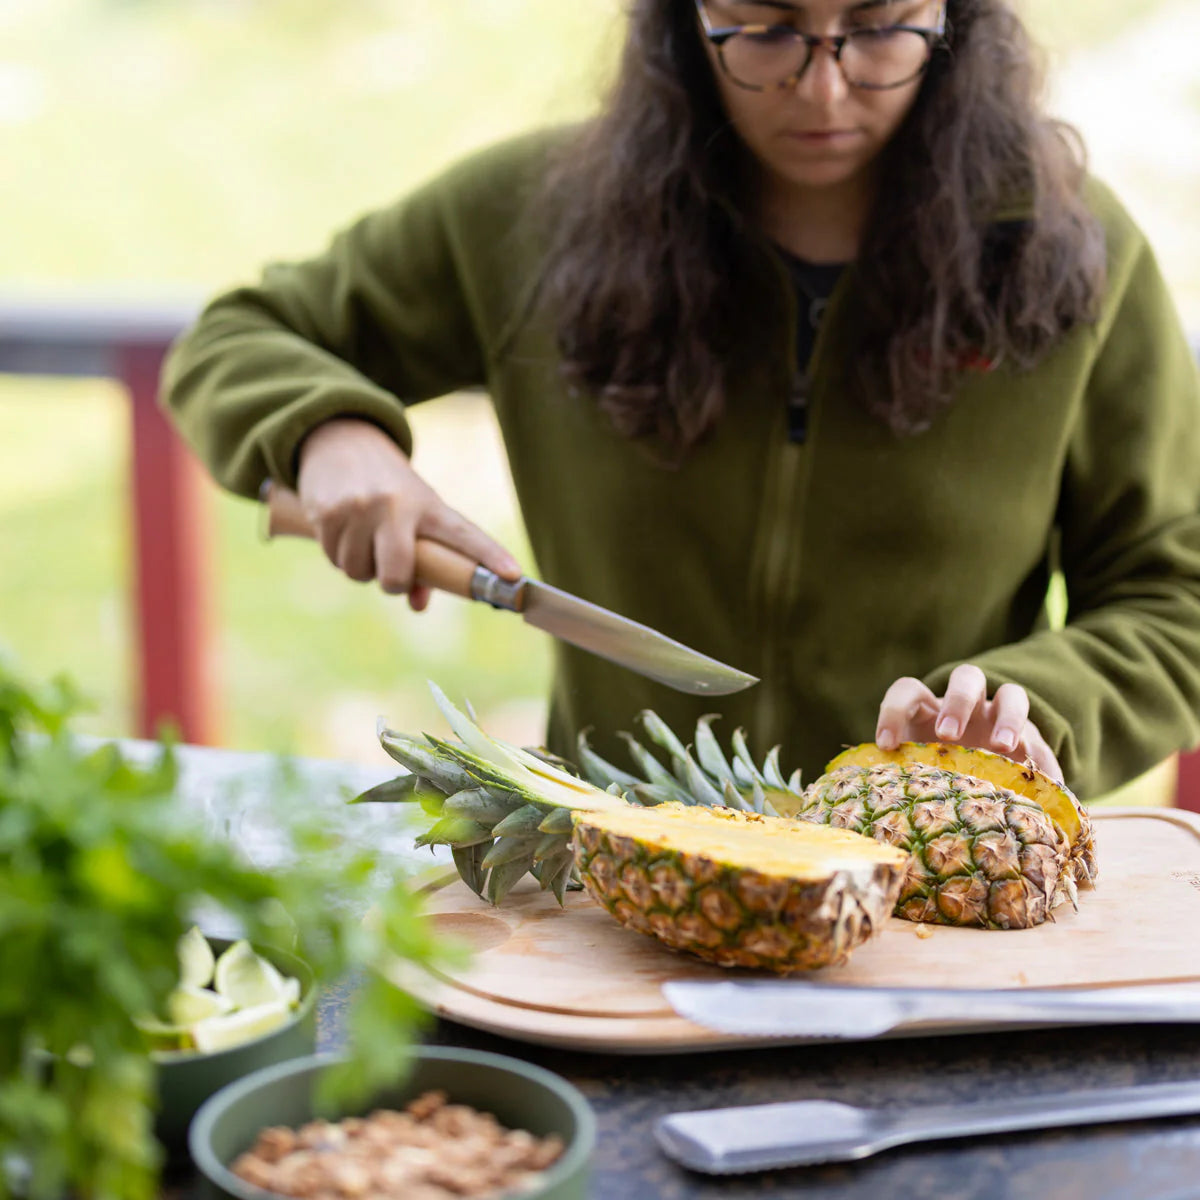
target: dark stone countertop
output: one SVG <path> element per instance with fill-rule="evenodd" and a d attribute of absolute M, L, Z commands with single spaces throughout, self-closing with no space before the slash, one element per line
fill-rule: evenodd
<path fill-rule="evenodd" d="M 513 1055 L 552 1070 L 578 1086 L 598 1115 L 599 1135 L 593 1166 L 593 1200 L 748 1200 L 752 1197 L 855 1200 L 1174 1200 L 1200 1197 L 1200 1116 L 1004 1135 L 897 1148 L 861 1162 L 740 1176 L 706 1177 L 678 1167 L 659 1151 L 652 1132 L 655 1119 L 672 1111 L 817 1098 L 881 1107 L 977 1102 L 1079 1089 L 1194 1080 L 1200 1089 L 1200 1026 L 1080 1028 L 655 1056 L 607 1056 L 562 1051 L 497 1037 L 443 1020 L 428 1030 L 429 1041 Z M 270 815 L 259 812 L 256 799 L 270 790 L 265 757 L 188 747 L 183 756 L 187 793 L 208 813 L 215 833 L 224 831 L 264 865 L 272 860 Z M 334 784 L 360 789 L 391 775 L 389 767 L 352 769 L 339 764 L 303 764 L 345 836 L 390 844 L 399 857 L 411 856 L 411 839 L 390 805 L 367 805 L 348 811 Z M 336 1049 L 349 986 L 327 991 L 319 1009 L 320 1049 Z M 174 1200 L 192 1200 L 193 1181 L 176 1177 L 167 1194 Z"/>
<path fill-rule="evenodd" d="M 1200 1116 L 1004 1135 L 897 1148 L 862 1162 L 737 1176 L 707 1177 L 677 1166 L 660 1152 L 652 1134 L 653 1121 L 671 1111 L 818 1098 L 875 1106 L 969 1103 L 1097 1087 L 1200 1080 L 1200 1027 L 1176 1026 L 1052 1030 L 772 1048 L 699 1054 L 621 1057 L 571 1052 L 509 1040 L 441 1019 L 428 1032 L 427 1041 L 512 1055 L 556 1072 L 579 1087 L 598 1116 L 599 1134 L 593 1169 L 593 1200 L 748 1200 L 752 1197 L 796 1197 L 847 1200 L 1174 1200 L 1200 1196 Z M 336 1047 L 340 1012 L 348 999 L 345 989 L 328 995 L 321 1012 L 321 1048 Z"/>

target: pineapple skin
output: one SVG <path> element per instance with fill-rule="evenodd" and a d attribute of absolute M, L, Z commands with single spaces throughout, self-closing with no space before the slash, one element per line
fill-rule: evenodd
<path fill-rule="evenodd" d="M 859 832 L 909 852 L 910 860 L 894 915 L 914 921 L 995 929 L 1026 929 L 1045 922 L 1058 904 L 1075 897 L 1070 845 L 1065 834 L 1036 803 L 986 781 L 917 762 L 870 766 L 845 765 L 825 774 L 806 788 L 799 818 Z"/>
<path fill-rule="evenodd" d="M 899 861 L 867 863 L 814 880 L 791 879 L 650 843 L 605 829 L 601 814 L 577 814 L 574 818 L 574 866 L 588 892 L 618 923 L 724 968 L 747 968 L 783 974 L 843 964 L 850 953 L 884 926 L 896 902 L 906 869 Z M 730 821 L 761 823 L 764 840 L 770 837 L 779 819 L 730 811 L 712 810 Z"/>
<path fill-rule="evenodd" d="M 1028 762 L 1023 764 L 986 750 L 954 744 L 906 742 L 887 752 L 870 743 L 849 748 L 826 765 L 826 774 L 844 765 L 869 766 L 919 762 L 988 781 L 1034 801 L 1049 813 L 1071 842 L 1071 857 L 1065 869 L 1076 886 L 1093 886 L 1098 873 L 1093 827 L 1088 812 L 1069 788 L 1046 775 Z"/>

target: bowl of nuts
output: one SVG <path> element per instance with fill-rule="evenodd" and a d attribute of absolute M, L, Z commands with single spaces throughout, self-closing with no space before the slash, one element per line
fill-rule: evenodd
<path fill-rule="evenodd" d="M 595 1140 L 595 1119 L 582 1093 L 557 1075 L 512 1057 L 442 1046 L 416 1047 L 410 1073 L 355 1112 L 317 1118 L 312 1092 L 322 1073 L 339 1060 L 335 1056 L 315 1055 L 259 1070 L 222 1089 L 201 1107 L 189 1130 L 189 1150 L 212 1195 L 228 1200 L 271 1200 L 276 1197 L 361 1196 L 458 1200 L 587 1200 L 590 1160 Z"/>

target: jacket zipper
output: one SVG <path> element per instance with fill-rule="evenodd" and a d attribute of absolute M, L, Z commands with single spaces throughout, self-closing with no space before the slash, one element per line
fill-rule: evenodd
<path fill-rule="evenodd" d="M 809 419 L 809 406 L 811 391 L 811 380 L 809 371 L 797 368 L 794 373 L 787 408 L 788 439 L 790 443 L 802 444 L 807 440 Z"/>
<path fill-rule="evenodd" d="M 786 616 L 791 607 L 788 582 L 798 575 L 798 568 L 789 569 L 789 560 L 801 552 L 801 525 L 795 519 L 799 493 L 812 457 L 804 453 L 814 425 L 812 405 L 827 343 L 852 267 L 847 267 L 835 285 L 816 335 L 807 368 L 801 370 L 796 360 L 794 312 L 789 318 L 787 437 L 781 437 L 772 457 L 773 465 L 766 508 L 767 534 L 763 584 L 763 660 L 760 672 L 763 681 L 757 703 L 759 737 L 771 745 L 786 741 L 785 723 L 781 718 L 780 660 L 786 641 Z M 781 263 L 779 269 L 790 291 L 791 284 Z M 790 436 L 798 428 L 801 437 Z"/>

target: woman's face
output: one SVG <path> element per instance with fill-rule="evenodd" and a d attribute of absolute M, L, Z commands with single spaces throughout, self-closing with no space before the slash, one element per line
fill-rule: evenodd
<path fill-rule="evenodd" d="M 892 137 L 915 102 L 921 81 L 921 75 L 900 86 L 880 91 L 851 86 L 828 46 L 814 47 L 809 64 L 798 81 L 756 92 L 739 85 L 722 66 L 716 46 L 704 39 L 727 116 L 765 173 L 768 185 L 807 190 L 834 187 L 868 179 L 867 169 Z M 749 25 L 783 26 L 807 34 L 827 36 L 898 25 L 934 28 L 942 11 L 939 0 L 764 0 L 707 0 L 705 7 L 712 29 Z M 742 47 L 726 42 L 726 62 L 733 67 Z M 851 70 L 854 52 L 847 45 L 842 60 Z M 756 56 L 769 54 L 769 42 L 754 49 Z M 804 50 L 793 42 L 792 59 Z"/>

